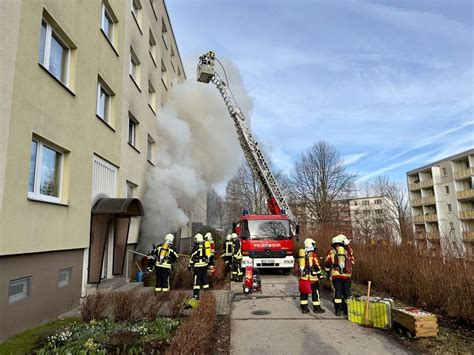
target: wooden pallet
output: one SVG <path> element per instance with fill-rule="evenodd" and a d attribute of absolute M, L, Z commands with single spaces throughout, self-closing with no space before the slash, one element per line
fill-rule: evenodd
<path fill-rule="evenodd" d="M 438 330 L 438 324 L 436 315 L 411 308 L 394 308 L 392 311 L 392 319 L 394 326 L 407 331 L 407 336 L 418 337 L 430 337 L 437 336 Z"/>

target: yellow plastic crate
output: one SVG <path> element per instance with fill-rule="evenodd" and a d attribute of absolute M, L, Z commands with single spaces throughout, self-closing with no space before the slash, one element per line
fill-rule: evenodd
<path fill-rule="evenodd" d="M 369 303 L 369 314 L 368 318 L 371 325 L 378 328 L 387 329 L 391 327 L 392 320 L 391 319 L 391 310 L 393 303 L 390 299 L 384 300 L 385 299 L 374 298 L 374 300 L 371 296 Z M 365 316 L 365 309 L 366 301 L 363 299 L 352 298 L 348 300 L 348 317 L 349 321 L 359 324 L 363 324 Z"/>

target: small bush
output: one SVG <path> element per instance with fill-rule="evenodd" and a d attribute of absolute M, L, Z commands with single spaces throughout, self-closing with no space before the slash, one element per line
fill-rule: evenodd
<path fill-rule="evenodd" d="M 207 354 L 211 352 L 212 346 L 212 337 L 208 335 L 213 333 L 216 322 L 216 301 L 213 295 L 208 292 L 204 292 L 201 298 L 199 305 L 191 314 L 184 323 L 178 330 L 172 340 L 169 348 L 165 354 Z"/>
<path fill-rule="evenodd" d="M 138 319 L 138 310 L 141 306 L 138 301 L 139 301 L 139 297 L 135 294 L 131 292 L 117 292 L 113 294 L 113 313 L 115 321 L 132 321 Z"/>
<path fill-rule="evenodd" d="M 171 314 L 173 318 L 178 318 L 180 315 L 186 298 L 186 294 L 184 291 L 174 292 L 173 294 L 170 301 L 170 308 Z"/>
<path fill-rule="evenodd" d="M 81 310 L 81 317 L 84 322 L 89 322 L 93 320 L 99 320 L 104 318 L 103 314 L 105 310 L 108 305 L 110 298 L 109 294 L 98 291 L 98 292 L 92 295 L 87 296 Z"/>
<path fill-rule="evenodd" d="M 156 319 L 159 312 L 163 305 L 163 300 L 159 299 L 152 294 L 147 293 L 143 293 L 136 296 L 138 306 L 137 313 L 137 318 L 151 321 Z"/>
<path fill-rule="evenodd" d="M 171 285 L 171 289 L 192 289 L 193 285 L 193 275 L 192 271 L 187 271 L 189 261 L 189 257 L 180 257 L 176 265 L 174 265 L 170 281 Z"/>

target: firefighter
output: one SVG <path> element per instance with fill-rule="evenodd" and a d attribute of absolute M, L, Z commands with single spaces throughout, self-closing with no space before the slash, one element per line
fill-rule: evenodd
<path fill-rule="evenodd" d="M 316 244 L 313 239 L 307 238 L 304 242 L 304 249 L 299 249 L 299 271 L 300 293 L 300 304 L 302 313 L 304 314 L 309 312 L 308 301 L 308 294 L 311 293 L 312 297 L 313 311 L 316 313 L 323 313 L 326 311 L 321 307 L 320 298 L 320 285 L 319 281 L 322 273 L 320 260 L 316 252 Z"/>
<path fill-rule="evenodd" d="M 334 302 L 335 312 L 336 316 L 341 316 L 341 312 L 347 315 L 347 300 L 351 294 L 351 282 L 352 266 L 354 262 L 353 253 L 352 249 L 349 245 L 350 241 L 347 237 L 341 234 L 336 236 L 332 240 L 331 249 L 327 255 L 325 264 L 326 270 L 331 277 L 333 286 L 335 291 Z"/>
<path fill-rule="evenodd" d="M 231 280 L 238 282 L 241 282 L 243 279 L 243 274 L 241 269 L 242 259 L 241 244 L 237 234 L 236 233 L 232 233 L 231 238 L 233 242 L 232 269 L 232 275 Z"/>
<path fill-rule="evenodd" d="M 164 292 L 170 291 L 170 282 L 169 282 L 171 271 L 171 264 L 177 262 L 178 258 L 178 255 L 172 247 L 174 239 L 174 236 L 171 234 L 167 234 L 164 239 L 164 243 L 160 244 L 149 253 L 154 261 L 154 265 L 156 273 L 156 280 L 155 293 Z"/>
<path fill-rule="evenodd" d="M 215 248 L 215 244 L 211 233 L 209 232 L 207 233 L 206 233 L 204 237 L 206 249 L 206 252 L 209 257 L 209 259 L 210 265 L 214 265 Z"/>
<path fill-rule="evenodd" d="M 200 290 L 203 289 L 205 290 L 209 288 L 208 278 L 208 274 L 209 258 L 206 254 L 203 235 L 199 233 L 194 236 L 195 245 L 193 249 L 194 250 L 190 258 L 188 269 L 190 271 L 192 266 L 194 274 L 193 299 L 198 301 L 200 297 Z"/>
<path fill-rule="evenodd" d="M 233 246 L 232 237 L 229 233 L 229 235 L 227 235 L 226 240 L 224 244 L 224 251 L 223 255 L 222 255 L 225 262 L 225 268 L 226 272 L 231 270 L 233 254 Z"/>

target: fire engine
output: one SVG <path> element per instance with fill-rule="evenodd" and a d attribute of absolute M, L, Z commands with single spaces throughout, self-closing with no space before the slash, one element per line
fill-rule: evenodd
<path fill-rule="evenodd" d="M 296 221 L 274 177 L 258 144 L 246 123 L 246 118 L 239 107 L 229 86 L 224 67 L 212 51 L 210 51 L 200 57 L 197 70 L 197 81 L 205 83 L 214 83 L 224 101 L 235 126 L 239 141 L 247 161 L 254 175 L 258 180 L 267 195 L 267 205 L 269 214 L 253 215 L 245 208 L 239 222 L 234 225 L 234 231 L 240 236 L 242 249 L 242 268 L 248 267 L 267 268 L 278 268 L 288 272 L 294 267 L 293 244 L 293 238 L 298 236 L 298 227 Z M 220 65 L 224 73 L 226 81 L 221 78 L 215 68 L 216 62 Z"/>

